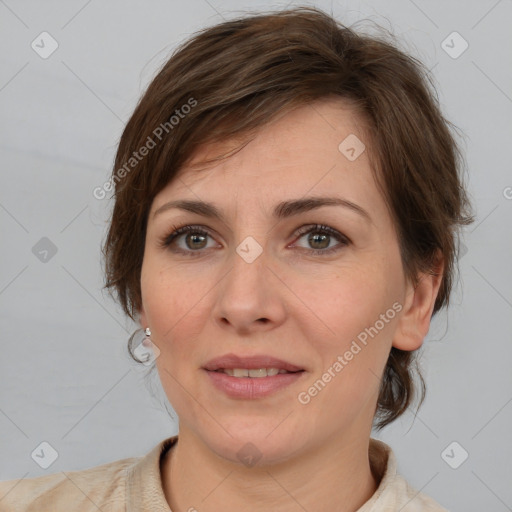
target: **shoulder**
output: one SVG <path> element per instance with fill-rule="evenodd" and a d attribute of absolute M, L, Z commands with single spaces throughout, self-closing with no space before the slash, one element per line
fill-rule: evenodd
<path fill-rule="evenodd" d="M 127 471 L 142 457 L 134 457 L 116 461 L 79 471 L 67 471 L 28 479 L 10 480 L 0 482 L 0 512 L 6 512 L 65 511 L 87 512 L 91 511 L 116 512 L 125 511 L 125 492 Z"/>
<path fill-rule="evenodd" d="M 402 476 L 397 474 L 393 480 L 392 485 L 397 504 L 402 512 L 450 512 L 445 508 L 443 507 L 431 497 L 413 488 Z"/>
<path fill-rule="evenodd" d="M 380 482 L 374 496 L 357 512 L 393 512 L 397 511 L 406 512 L 449 512 L 433 499 L 427 495 L 413 488 L 397 471 L 397 462 L 391 447 L 379 440 L 371 438 L 369 453 L 372 470 Z"/>

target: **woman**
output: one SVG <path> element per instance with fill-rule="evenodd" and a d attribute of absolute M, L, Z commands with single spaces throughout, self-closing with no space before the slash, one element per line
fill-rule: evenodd
<path fill-rule="evenodd" d="M 179 435 L 163 440 L 146 457 L 125 459 L 89 469 L 0 484 L 1 510 L 206 511 L 230 510 L 445 511 L 431 498 L 411 488 L 397 472 L 392 448 L 371 437 L 372 426 L 380 429 L 402 415 L 414 399 L 414 356 L 426 336 L 432 315 L 448 304 L 456 259 L 458 229 L 472 220 L 460 173 L 460 153 L 426 81 L 422 65 L 387 42 L 351 31 L 317 8 L 296 9 L 248 16 L 206 29 L 181 46 L 152 81 L 123 132 L 110 182 L 94 193 L 100 195 L 115 186 L 115 204 L 104 250 L 108 288 L 114 291 L 125 312 L 139 323 L 145 335 L 133 334 L 129 346 L 134 357 L 151 355 L 168 398 L 179 417 Z"/>

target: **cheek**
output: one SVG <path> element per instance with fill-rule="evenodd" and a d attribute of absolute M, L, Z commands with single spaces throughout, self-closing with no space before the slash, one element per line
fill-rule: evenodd
<path fill-rule="evenodd" d="M 318 357 L 315 374 L 311 377 L 310 384 L 317 382 L 316 387 L 323 390 L 323 385 L 329 389 L 317 403 L 327 403 L 332 400 L 338 404 L 363 403 L 378 392 L 381 374 L 388 357 L 401 306 L 399 285 L 390 285 L 391 268 L 384 269 L 376 265 L 373 270 L 368 267 L 358 272 L 353 272 L 349 275 L 340 275 L 326 284 L 321 295 L 319 287 L 314 287 L 308 299 L 311 304 L 318 304 L 314 311 L 322 321 L 320 329 L 317 323 L 307 322 L 304 326 L 313 351 Z M 396 283 L 400 283 L 400 277 L 396 276 Z"/>
<path fill-rule="evenodd" d="M 201 282 L 185 280 L 183 273 L 161 262 L 156 263 L 155 259 L 148 258 L 144 263 L 141 274 L 141 287 L 143 303 L 147 321 L 152 331 L 152 340 L 161 352 L 156 360 L 156 367 L 163 388 L 170 403 L 180 417 L 195 417 L 191 422 L 200 421 L 200 417 L 196 417 L 197 412 L 187 390 L 195 389 L 193 369 L 201 355 L 200 348 L 195 341 L 199 336 L 202 329 L 200 318 L 206 303 L 199 299 L 207 293 L 207 286 L 202 290 Z"/>
<path fill-rule="evenodd" d="M 306 396 L 302 395 L 303 400 L 310 400 L 307 406 L 312 416 L 336 423 L 348 423 L 361 414 L 373 415 L 373 405 L 378 397 L 381 376 L 391 348 L 393 334 L 397 320 L 393 304 L 384 300 L 362 301 L 355 297 L 353 302 L 346 304 L 346 308 L 333 311 L 330 321 L 337 335 L 323 338 L 314 338 L 311 332 L 312 349 L 318 358 L 319 362 L 309 380 L 302 389 Z M 383 313 L 385 320 L 380 319 Z"/>
<path fill-rule="evenodd" d="M 144 263 L 141 274 L 141 284 L 142 298 L 147 322 L 151 329 L 153 342 L 158 346 L 161 356 L 156 360 L 160 373 L 164 366 L 170 372 L 177 377 L 189 363 L 195 363 L 201 355 L 201 345 L 195 342 L 201 337 L 207 315 L 207 310 L 212 308 L 208 301 L 208 293 L 211 288 L 211 283 L 199 278 L 191 281 L 190 277 L 174 266 L 170 268 L 165 262 L 157 261 L 157 258 L 149 259 Z"/>
<path fill-rule="evenodd" d="M 143 262 L 141 274 L 141 285 L 142 299 L 148 322 L 151 328 L 161 334 L 172 329 L 187 312 L 193 312 L 194 303 L 197 302 L 197 289 L 202 285 L 197 282 L 191 283 L 184 278 L 184 274 L 174 267 L 170 266 L 159 258 L 149 255 Z"/>
<path fill-rule="evenodd" d="M 309 325 L 317 333 L 310 339 L 317 339 L 320 346 L 324 346 L 327 350 L 331 349 L 342 350 L 354 339 L 367 328 L 374 325 L 399 297 L 398 289 L 388 286 L 388 273 L 374 265 L 373 270 L 369 267 L 356 269 L 349 269 L 346 273 L 338 272 L 335 276 L 313 285 L 310 281 L 304 283 L 304 290 L 305 302 L 312 305 L 311 312 L 321 321 L 312 323 L 310 320 Z"/>

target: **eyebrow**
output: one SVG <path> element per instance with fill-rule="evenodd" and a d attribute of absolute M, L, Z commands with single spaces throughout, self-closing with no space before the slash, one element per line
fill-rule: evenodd
<path fill-rule="evenodd" d="M 279 219 L 283 219 L 326 206 L 341 206 L 351 210 L 364 218 L 371 223 L 372 220 L 368 212 L 358 205 L 346 199 L 335 197 L 316 197 L 312 196 L 294 200 L 283 201 L 277 204 L 274 209 L 273 214 L 274 218 Z M 158 208 L 153 214 L 153 218 L 159 214 L 170 209 L 176 208 L 203 216 L 216 219 L 226 224 L 226 222 L 222 213 L 214 204 L 198 200 L 175 200 L 166 203 Z"/>

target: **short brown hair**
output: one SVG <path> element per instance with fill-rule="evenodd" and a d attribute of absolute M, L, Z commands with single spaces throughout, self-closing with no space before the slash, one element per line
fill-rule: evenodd
<path fill-rule="evenodd" d="M 433 312 L 448 304 L 458 252 L 457 236 L 461 227 L 472 222 L 469 200 L 462 184 L 463 156 L 450 132 L 450 124 L 442 115 L 432 82 L 424 65 L 384 38 L 357 33 L 316 7 L 298 7 L 293 9 L 248 15 L 202 30 L 180 46 L 157 74 L 140 100 L 121 137 L 112 174 L 115 201 L 108 233 L 103 248 L 108 290 L 113 290 L 127 315 L 134 319 L 141 307 L 140 280 L 148 215 L 153 199 L 171 180 L 199 146 L 252 134 L 278 115 L 300 105 L 334 95 L 350 102 L 368 123 L 369 153 L 373 171 L 387 203 L 397 230 L 405 275 L 415 283 L 420 271 L 433 272 L 436 253 L 444 255 L 444 274 Z M 412 369 L 415 353 L 392 347 L 384 373 L 376 408 L 377 428 L 381 428 L 402 415 L 413 399 L 415 389 Z M 138 149 L 150 145 L 150 139 L 156 146 L 135 161 L 134 156 Z M 425 394 L 425 384 L 418 369 L 422 404 Z"/>

